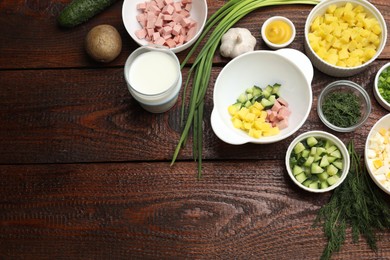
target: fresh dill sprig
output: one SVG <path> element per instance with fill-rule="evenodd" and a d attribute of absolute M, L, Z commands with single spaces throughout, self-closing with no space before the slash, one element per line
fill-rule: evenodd
<path fill-rule="evenodd" d="M 364 237 L 370 248 L 375 251 L 377 250 L 377 240 L 376 231 L 390 228 L 390 204 L 384 200 L 382 192 L 375 185 L 369 177 L 360 157 L 355 150 L 353 140 L 348 145 L 348 149 L 351 161 L 349 172 L 344 182 L 338 187 L 334 191 L 328 203 L 323 206 L 319 211 L 314 223 L 316 225 L 323 224 L 324 233 L 327 238 L 327 244 L 322 253 L 321 260 L 330 259 L 333 253 L 339 251 L 346 238 L 346 230 L 348 226 L 351 227 L 352 239 L 354 243 L 358 242 L 360 236 Z"/>

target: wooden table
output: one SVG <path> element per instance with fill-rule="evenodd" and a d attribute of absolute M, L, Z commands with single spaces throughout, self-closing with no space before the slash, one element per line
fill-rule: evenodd
<path fill-rule="evenodd" d="M 285 151 L 294 137 L 309 130 L 324 130 L 335 134 L 346 143 L 353 139 L 360 155 L 371 126 L 387 112 L 374 99 L 372 88 L 375 74 L 382 65 L 390 61 L 390 46 L 386 46 L 380 57 L 365 71 L 349 79 L 361 84 L 369 93 L 373 106 L 372 112 L 366 124 L 353 133 L 335 133 L 324 126 L 318 118 L 316 109 L 317 97 L 324 86 L 337 79 L 316 71 L 312 85 L 314 101 L 310 115 L 303 127 L 291 137 L 277 144 L 232 146 L 220 141 L 213 133 L 209 122 L 212 105 L 212 92 L 215 79 L 228 60 L 216 55 L 210 84 L 206 97 L 204 125 L 203 177 L 198 181 L 196 165 L 192 160 L 192 139 L 182 151 L 176 164 L 169 166 L 181 130 L 179 121 L 181 98 L 171 110 L 162 114 L 151 114 L 142 109 L 129 93 L 123 75 L 123 68 L 126 58 L 137 47 L 126 32 L 121 19 L 122 0 L 86 23 L 72 29 L 60 29 L 56 23 L 56 16 L 70 0 L 44 1 L 0 1 L 0 255 L 0 259 L 181 259 L 319 259 L 326 242 L 321 227 L 313 227 L 313 221 L 319 208 L 327 202 L 331 193 L 314 195 L 301 190 L 293 184 L 286 172 L 284 162 Z M 84 52 L 83 41 L 88 31 L 94 26 L 103 23 L 111 24 L 119 30 L 123 40 L 123 51 L 114 62 L 107 64 L 94 63 Z M 293 5 L 259 9 L 240 21 L 237 26 L 248 28 L 258 40 L 256 49 L 268 49 L 258 33 L 262 24 L 270 15 L 284 15 L 293 20 L 297 29 L 297 37 L 290 47 L 303 51 L 303 35 L 304 21 L 313 6 Z M 390 259 L 390 231 L 379 232 L 378 252 L 371 251 L 362 238 L 357 244 L 352 243 L 350 231 L 340 252 L 334 255 L 334 259 Z M 371 0 L 383 13 L 386 20 L 390 22 L 390 2 L 386 0 Z M 225 1 L 208 0 L 210 14 L 216 11 Z M 178 55 L 181 61 L 185 57 L 186 51 Z M 183 68 L 183 78 L 187 76 L 188 68 Z"/>

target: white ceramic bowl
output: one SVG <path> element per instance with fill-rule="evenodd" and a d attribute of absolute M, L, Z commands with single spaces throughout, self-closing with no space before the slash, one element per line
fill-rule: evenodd
<path fill-rule="evenodd" d="M 387 29 L 386 22 L 378 9 L 372 4 L 368 1 L 364 0 L 323 0 L 312 9 L 307 18 L 305 25 L 305 29 L 304 33 L 305 37 L 304 43 L 305 47 L 305 51 L 307 55 L 310 59 L 315 67 L 322 72 L 331 76 L 340 77 L 346 77 L 354 75 L 366 69 L 381 53 L 386 45 L 387 37 Z M 310 28 L 310 26 L 315 18 L 325 13 L 327 8 L 331 5 L 343 6 L 347 3 L 352 3 L 354 6 L 359 5 L 363 6 L 368 14 L 377 19 L 380 25 L 382 32 L 381 42 L 378 48 L 376 53 L 370 60 L 363 64 L 359 66 L 353 67 L 346 67 L 336 66 L 326 62 L 322 59 L 314 52 L 309 43 L 308 35 Z"/>
<path fill-rule="evenodd" d="M 273 49 L 277 49 L 284 48 L 291 44 L 292 42 L 295 38 L 296 34 L 296 30 L 294 25 L 291 20 L 285 17 L 281 16 L 274 16 L 269 18 L 264 22 L 262 26 L 261 31 L 262 38 L 269 48 Z M 288 41 L 284 43 L 278 44 L 272 42 L 267 38 L 266 33 L 266 29 L 269 24 L 275 21 L 280 21 L 284 22 L 290 27 L 292 34 Z"/>
<path fill-rule="evenodd" d="M 312 95 L 311 82 L 313 78 L 313 68 L 309 59 L 302 53 L 293 49 L 281 49 L 276 51 L 254 51 L 243 54 L 230 61 L 221 71 L 215 83 L 213 97 L 214 105 L 211 117 L 211 122 L 212 128 L 216 135 L 223 141 L 227 143 L 237 145 L 247 143 L 258 143 L 260 144 L 276 142 L 284 139 L 296 132 L 304 123 L 308 116 L 312 106 Z M 230 115 L 227 108 L 237 100 L 238 96 L 248 88 L 256 85 L 262 88 L 270 84 L 279 83 L 283 86 L 280 89 L 281 97 L 289 103 L 289 107 L 292 112 L 289 118 L 289 126 L 281 130 L 279 134 L 274 136 L 255 138 L 250 136 L 245 132 L 233 126 Z"/>
<path fill-rule="evenodd" d="M 369 155 L 370 139 L 382 128 L 386 129 L 388 132 L 390 128 L 390 114 L 387 114 L 387 115 L 383 117 L 374 124 L 367 137 L 367 139 L 365 145 L 365 156 L 364 154 L 365 164 L 368 172 L 372 179 L 376 184 L 379 188 L 380 188 L 385 192 L 390 195 L 390 177 L 388 178 L 387 179 L 387 183 L 388 187 L 386 189 L 385 184 L 381 183 L 380 179 L 378 178 L 380 174 L 375 174 L 374 171 L 373 161 L 372 157 L 370 160 Z M 387 170 L 385 174 L 388 174 L 390 167 L 386 167 L 385 169 Z"/>
<path fill-rule="evenodd" d="M 138 3 L 143 3 L 151 0 L 124 0 L 122 8 L 122 19 L 125 27 L 127 31 L 135 42 L 137 42 L 141 46 L 151 44 L 144 39 L 139 39 L 135 34 L 136 31 L 142 28 L 142 27 L 137 20 L 136 17 L 139 13 L 136 7 Z M 180 52 L 188 48 L 195 43 L 201 34 L 205 25 L 207 19 L 208 11 L 207 0 L 194 0 L 192 4 L 192 8 L 190 12 L 191 18 L 197 21 L 197 31 L 194 37 L 190 40 L 182 45 L 170 49 L 175 53 Z"/>
<path fill-rule="evenodd" d="M 390 62 L 382 66 L 382 67 L 377 73 L 374 82 L 374 95 L 379 104 L 384 108 L 390 111 L 390 103 L 384 99 L 380 93 L 379 94 L 378 84 L 379 78 L 381 73 L 386 69 L 390 67 Z"/>
<path fill-rule="evenodd" d="M 285 163 L 287 170 L 288 174 L 294 183 L 301 188 L 307 191 L 316 193 L 320 193 L 327 192 L 334 189 L 340 185 L 345 179 L 349 171 L 350 165 L 350 159 L 348 151 L 345 145 L 340 139 L 333 135 L 327 132 L 321 131 L 310 131 L 302 134 L 297 137 L 292 141 L 287 150 L 285 158 Z M 343 169 L 339 176 L 339 180 L 334 184 L 326 188 L 322 189 L 314 189 L 306 186 L 299 182 L 294 175 L 291 168 L 290 160 L 291 154 L 293 150 L 297 143 L 311 136 L 315 137 L 318 139 L 320 138 L 329 140 L 338 147 L 342 155 Z"/>

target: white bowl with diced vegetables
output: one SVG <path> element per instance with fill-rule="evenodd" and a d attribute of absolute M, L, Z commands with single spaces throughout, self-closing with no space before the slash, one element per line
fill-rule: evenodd
<path fill-rule="evenodd" d="M 285 160 L 287 171 L 294 183 L 304 190 L 317 193 L 327 192 L 336 188 L 343 182 L 349 172 L 350 162 L 349 154 L 347 148 L 341 140 L 335 136 L 327 132 L 321 131 L 310 131 L 302 134 L 295 138 L 287 149 Z"/>
<path fill-rule="evenodd" d="M 165 46 L 175 53 L 181 52 L 194 44 L 201 34 L 204 28 L 208 14 L 208 6 L 206 0 L 168 0 L 170 1 L 160 0 L 155 1 L 147 0 L 124 0 L 122 7 L 122 20 L 127 31 L 134 41 L 140 46 L 151 45 L 158 45 Z"/>
<path fill-rule="evenodd" d="M 214 106 L 211 115 L 211 126 L 218 138 L 227 143 L 237 145 L 248 143 L 265 144 L 278 142 L 288 137 L 297 131 L 305 122 L 310 112 L 312 104 L 312 95 L 311 82 L 313 78 L 313 68 L 310 61 L 302 52 L 292 49 L 280 49 L 276 51 L 267 51 L 261 50 L 248 52 L 233 59 L 223 68 L 215 82 L 213 97 Z"/>
<path fill-rule="evenodd" d="M 390 114 L 388 114 L 376 122 L 370 131 L 367 138 L 365 146 L 365 153 L 364 157 L 367 170 L 373 180 L 382 190 L 388 194 L 390 194 Z"/>

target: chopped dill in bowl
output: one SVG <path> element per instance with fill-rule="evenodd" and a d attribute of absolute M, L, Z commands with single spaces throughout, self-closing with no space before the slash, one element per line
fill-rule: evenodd
<path fill-rule="evenodd" d="M 317 112 L 321 120 L 325 125 L 334 130 L 340 132 L 349 132 L 353 131 L 365 123 L 368 118 L 371 111 L 371 102 L 368 94 L 364 88 L 354 82 L 346 80 L 338 80 L 340 81 L 335 81 L 326 86 L 320 94 L 318 100 Z"/>
<path fill-rule="evenodd" d="M 351 92 L 340 92 L 336 91 L 326 96 L 322 105 L 322 110 L 325 117 L 330 123 L 338 127 L 346 128 L 354 125 L 358 123 L 361 117 L 360 105 L 360 101 L 357 95 Z"/>

